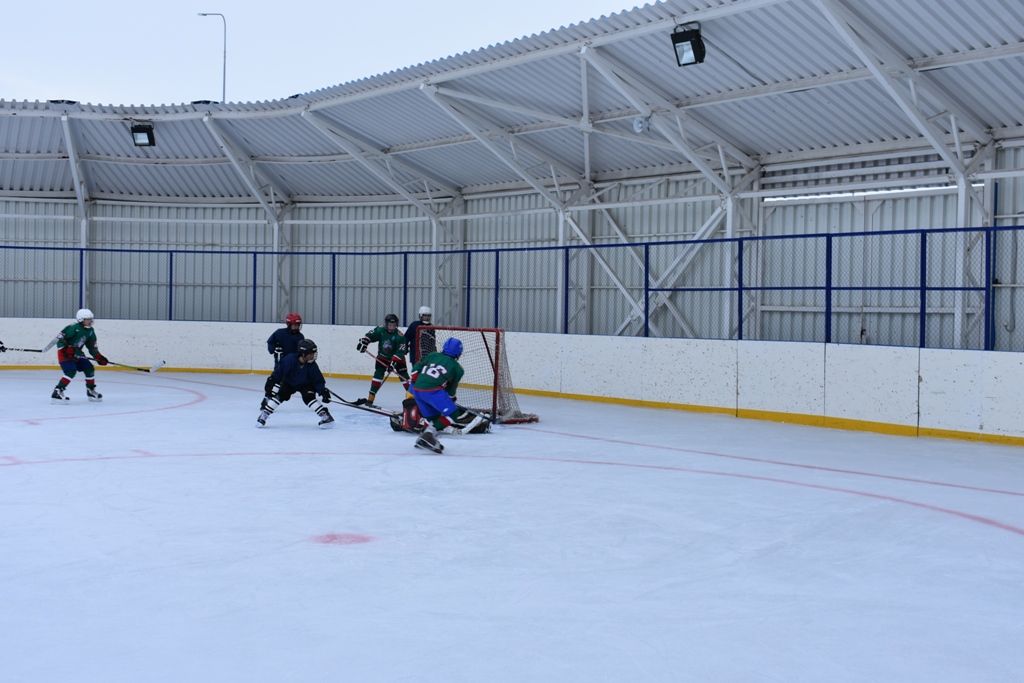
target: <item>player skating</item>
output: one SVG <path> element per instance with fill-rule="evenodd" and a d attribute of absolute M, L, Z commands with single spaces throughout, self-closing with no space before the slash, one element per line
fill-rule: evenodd
<path fill-rule="evenodd" d="M 331 394 L 326 385 L 323 375 L 316 362 L 318 348 L 312 340 L 304 339 L 298 343 L 296 352 L 285 356 L 277 366 L 271 376 L 274 381 L 271 395 L 261 402 L 261 411 L 257 419 L 259 426 L 265 426 L 268 418 L 282 402 L 289 400 L 293 394 L 298 393 L 306 406 L 313 410 L 319 418 L 318 426 L 324 428 L 332 426 L 334 420 L 325 404 L 329 403 Z"/>
<path fill-rule="evenodd" d="M 394 314 L 387 314 L 384 321 L 384 325 L 376 327 L 366 333 L 358 342 L 356 347 L 359 352 L 365 353 L 371 342 L 378 342 L 374 371 L 369 392 L 366 399 L 359 399 L 356 403 L 374 406 L 376 396 L 385 379 L 386 374 L 393 370 L 401 380 L 404 387 L 408 389 L 410 380 L 405 359 L 405 338 L 398 329 L 398 317 Z"/>
<path fill-rule="evenodd" d="M 274 357 L 274 370 L 276 370 L 281 361 L 285 356 L 297 352 L 298 344 L 305 338 L 301 332 L 302 318 L 298 312 L 289 312 L 284 319 L 285 327 L 277 330 L 267 339 L 268 352 Z M 266 380 L 264 389 L 265 395 L 260 407 L 265 407 L 267 401 L 273 394 L 274 382 L 272 373 Z"/>
<path fill-rule="evenodd" d="M 465 371 L 457 359 L 462 355 L 463 347 L 461 340 L 453 337 L 446 341 L 441 352 L 435 352 L 426 356 L 414 368 L 410 390 L 420 413 L 428 424 L 415 443 L 415 447 L 439 453 L 443 452 L 443 446 L 438 439 L 437 432 L 453 426 L 453 421 L 459 422 L 469 412 L 455 404 L 455 398 L 459 383 Z M 460 432 L 470 432 L 487 419 L 477 414 L 464 427 L 456 428 Z"/>
<path fill-rule="evenodd" d="M 86 395 L 89 401 L 102 401 L 102 395 L 97 391 L 94 376 L 95 368 L 85 354 L 83 349 L 87 349 L 99 365 L 104 366 L 108 364 L 108 360 L 99 351 L 97 345 L 97 336 L 93 328 L 94 316 L 91 310 L 82 308 L 76 312 L 76 322 L 62 329 L 57 338 L 57 358 L 63 373 L 51 395 L 53 402 L 62 403 L 70 399 L 64 394 L 66 389 L 79 370 L 85 374 Z"/>

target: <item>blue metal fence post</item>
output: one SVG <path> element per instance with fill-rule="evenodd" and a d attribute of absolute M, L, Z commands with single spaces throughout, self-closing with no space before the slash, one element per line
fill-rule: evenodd
<path fill-rule="evenodd" d="M 744 246 L 745 242 L 744 238 L 740 238 L 737 242 L 738 251 L 737 262 L 737 288 L 738 292 L 737 305 L 737 340 L 743 340 L 743 323 L 744 319 L 743 302 L 744 274 Z"/>
<path fill-rule="evenodd" d="M 649 337 L 650 293 L 650 244 L 644 244 L 644 271 L 643 275 L 644 281 L 644 322 L 643 327 L 644 333 L 644 337 Z"/>
<path fill-rule="evenodd" d="M 85 288 L 85 249 L 79 249 L 79 308 L 85 308 L 85 296 L 84 292 Z"/>
<path fill-rule="evenodd" d="M 337 306 L 336 302 L 337 294 L 337 287 L 336 283 L 337 277 L 337 269 L 336 265 L 337 257 L 337 253 L 331 253 L 331 275 L 330 282 L 331 294 L 330 298 L 331 304 L 331 325 L 336 325 L 336 320 Z"/>
<path fill-rule="evenodd" d="M 994 331 L 992 323 L 994 319 L 993 310 L 993 292 L 992 275 L 993 265 L 992 260 L 993 254 L 994 232 L 991 228 L 986 228 L 984 235 L 984 271 L 985 275 L 984 302 L 984 350 L 994 350 Z"/>
<path fill-rule="evenodd" d="M 569 248 L 563 246 L 563 252 L 564 256 L 563 261 L 563 300 L 562 304 L 563 316 L 563 334 L 568 334 L 569 326 L 569 271 L 570 267 Z"/>
<path fill-rule="evenodd" d="M 825 277 L 826 281 L 825 286 L 825 343 L 832 343 L 832 297 L 833 275 L 832 269 L 833 253 L 833 239 L 831 234 L 826 236 L 826 270 Z"/>
<path fill-rule="evenodd" d="M 465 309 L 465 316 L 464 327 L 470 327 L 470 311 L 471 299 L 472 281 L 471 277 L 472 271 L 472 251 L 466 251 L 466 277 L 465 281 L 466 285 Z"/>
<path fill-rule="evenodd" d="M 257 304 L 257 260 L 258 254 L 253 251 L 253 257 L 252 278 L 253 284 L 252 307 L 252 322 L 256 322 Z"/>
<path fill-rule="evenodd" d="M 174 276 L 174 251 L 168 253 L 169 261 L 169 266 L 168 270 L 169 274 L 168 287 L 168 321 L 173 320 L 173 298 Z"/>
<path fill-rule="evenodd" d="M 495 262 L 494 265 L 495 274 L 494 297 L 494 302 L 493 306 L 494 312 L 493 327 L 498 328 L 500 327 L 499 308 L 500 296 L 499 298 L 500 282 L 500 250 L 496 249 L 494 251 Z"/>
<path fill-rule="evenodd" d="M 921 231 L 920 256 L 920 264 L 919 283 L 920 287 L 919 318 L 919 348 L 925 347 L 926 337 L 927 284 L 927 232 Z"/>
<path fill-rule="evenodd" d="M 402 272 L 403 281 L 402 290 L 402 321 L 408 321 L 408 302 L 409 292 L 408 269 L 409 253 L 404 251 L 402 255 L 403 259 Z"/>

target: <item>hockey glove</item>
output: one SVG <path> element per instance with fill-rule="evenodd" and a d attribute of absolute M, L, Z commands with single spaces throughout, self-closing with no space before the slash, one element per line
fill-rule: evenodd
<path fill-rule="evenodd" d="M 5 352 L 7 350 L 2 341 L 0 341 L 0 353 Z"/>
<path fill-rule="evenodd" d="M 324 404 L 330 403 L 331 399 L 331 394 L 329 390 L 325 387 L 320 394 L 321 399 Z"/>
<path fill-rule="evenodd" d="M 109 361 L 105 356 L 98 352 L 97 351 L 94 355 L 95 360 L 100 366 L 104 366 L 108 365 Z"/>
<path fill-rule="evenodd" d="M 356 348 L 361 353 L 365 353 L 370 343 L 370 339 L 364 335 L 358 342 Z"/>

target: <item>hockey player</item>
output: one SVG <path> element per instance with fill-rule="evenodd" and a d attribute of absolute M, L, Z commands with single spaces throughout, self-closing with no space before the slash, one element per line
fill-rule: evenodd
<path fill-rule="evenodd" d="M 412 384 L 410 389 L 420 413 L 427 421 L 427 426 L 415 443 L 415 447 L 440 453 L 444 450 L 437 437 L 437 432 L 453 426 L 453 420 L 461 424 L 468 411 L 456 405 L 455 398 L 458 386 L 465 371 L 457 359 L 462 355 L 463 345 L 460 339 L 452 337 L 446 340 L 440 353 L 435 352 L 426 356 L 414 367 Z M 487 418 L 477 415 L 463 427 L 457 429 L 457 433 L 471 432 Z"/>
<path fill-rule="evenodd" d="M 378 347 L 373 375 L 369 392 L 367 398 L 357 400 L 356 404 L 374 406 L 376 395 L 383 383 L 387 373 L 393 370 L 401 380 L 404 387 L 408 390 L 410 380 L 405 359 L 405 338 L 398 328 L 398 316 L 392 313 L 385 316 L 384 325 L 376 327 L 366 333 L 357 343 L 356 349 L 364 354 L 371 342 L 378 342 Z"/>
<path fill-rule="evenodd" d="M 268 338 L 267 343 L 268 352 L 274 357 L 274 370 L 285 356 L 295 352 L 299 343 L 304 337 L 301 332 L 302 318 L 298 312 L 289 312 L 284 319 L 285 327 L 277 330 Z M 272 373 L 266 380 L 264 389 L 265 395 L 261 407 L 265 407 L 266 401 L 272 396 L 274 384 Z"/>
<path fill-rule="evenodd" d="M 63 328 L 57 338 L 57 358 L 63 373 L 51 395 L 53 402 L 62 403 L 70 399 L 64 394 L 66 389 L 79 370 L 85 374 L 86 395 L 89 401 L 102 401 L 102 395 L 97 391 L 94 376 L 95 368 L 86 356 L 83 349 L 87 349 L 99 365 L 104 366 L 108 364 L 108 360 L 98 351 L 96 334 L 93 328 L 94 316 L 91 310 L 83 308 L 76 312 L 76 322 Z"/>
<path fill-rule="evenodd" d="M 420 334 L 422 347 L 417 342 L 417 331 L 421 326 L 430 327 L 432 323 L 432 309 L 428 306 L 420 306 L 418 313 L 419 318 L 411 323 L 405 332 L 406 346 L 408 350 L 410 368 L 418 363 L 421 355 L 425 356 L 429 353 L 436 351 L 436 341 L 433 331 L 425 330 Z"/>
<path fill-rule="evenodd" d="M 296 352 L 285 356 L 277 366 L 272 375 L 274 382 L 272 394 L 261 402 L 261 411 L 257 419 L 258 425 L 264 427 L 269 417 L 281 403 L 290 399 L 293 394 L 298 393 L 305 404 L 315 412 L 319 418 L 318 426 L 322 428 L 330 427 L 334 420 L 325 404 L 329 403 L 331 395 L 326 386 L 324 377 L 316 362 L 318 348 L 312 340 L 304 339 L 298 343 Z"/>

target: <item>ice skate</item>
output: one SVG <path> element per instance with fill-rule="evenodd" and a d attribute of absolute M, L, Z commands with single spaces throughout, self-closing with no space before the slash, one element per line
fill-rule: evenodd
<path fill-rule="evenodd" d="M 63 404 L 66 400 L 67 401 L 71 400 L 64 394 L 64 388 L 58 385 L 53 391 L 51 395 L 51 399 L 53 403 Z"/>
<path fill-rule="evenodd" d="M 334 418 L 325 407 L 322 412 L 318 412 L 320 419 L 318 423 L 318 427 L 322 429 L 332 428 L 334 425 Z"/>
<path fill-rule="evenodd" d="M 431 451 L 435 453 L 443 453 L 443 446 L 432 431 L 424 431 L 417 439 L 414 445 L 417 448 Z"/>
<path fill-rule="evenodd" d="M 264 409 L 262 410 L 257 418 L 257 427 L 261 428 L 266 426 L 266 421 L 270 414 L 270 412 Z"/>
<path fill-rule="evenodd" d="M 89 401 L 96 402 L 102 402 L 102 394 L 97 391 L 94 387 L 87 387 L 86 392 L 87 397 Z"/>

